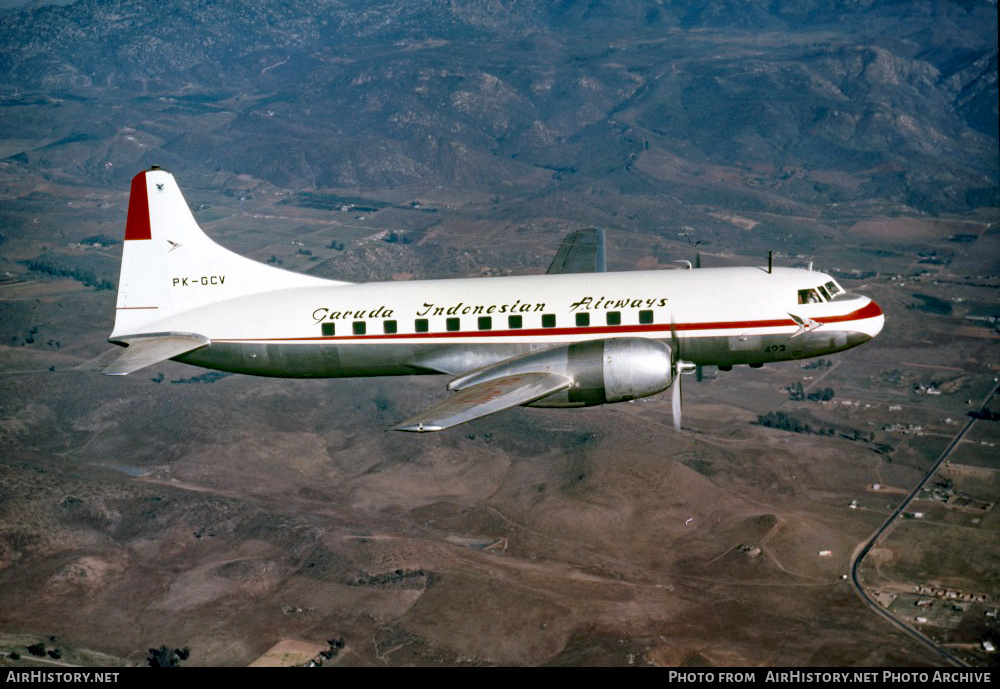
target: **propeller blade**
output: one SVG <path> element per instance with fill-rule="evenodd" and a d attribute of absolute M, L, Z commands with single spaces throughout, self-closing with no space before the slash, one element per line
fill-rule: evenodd
<path fill-rule="evenodd" d="M 675 430 L 681 431 L 682 406 L 681 384 L 681 369 L 679 362 L 674 368 L 674 372 L 672 388 L 672 406 L 673 422 Z"/>
<path fill-rule="evenodd" d="M 671 311 L 671 343 L 672 391 L 672 408 L 673 422 L 675 430 L 681 430 L 681 382 L 682 364 L 680 358 L 679 338 L 677 332 L 673 313 Z"/>

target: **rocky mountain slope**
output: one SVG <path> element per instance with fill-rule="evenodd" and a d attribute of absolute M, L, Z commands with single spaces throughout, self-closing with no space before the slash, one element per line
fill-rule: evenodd
<path fill-rule="evenodd" d="M 522 179 L 537 187 L 539 171 L 559 188 L 599 188 L 697 201 L 705 186 L 676 173 L 689 166 L 730 166 L 763 172 L 782 200 L 822 204 L 884 202 L 933 214 L 997 204 L 997 16 L 994 2 L 840 2 L 836 3 L 702 2 L 380 2 L 301 0 L 285 3 L 183 1 L 153 5 L 132 0 L 83 0 L 67 7 L 43 6 L 0 13 L 0 111 L 8 163 L 54 175 L 56 170 L 120 185 L 128 174 L 151 163 L 245 172 L 291 188 L 372 187 L 424 184 L 487 188 Z M 783 203 L 750 190 L 733 200 L 738 206 L 778 209 Z"/>

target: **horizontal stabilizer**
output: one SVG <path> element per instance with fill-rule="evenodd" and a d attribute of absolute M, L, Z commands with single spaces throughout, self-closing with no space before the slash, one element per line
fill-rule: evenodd
<path fill-rule="evenodd" d="M 443 430 L 462 423 L 513 407 L 527 404 L 569 387 L 573 383 L 572 379 L 559 374 L 542 372 L 529 372 L 491 380 L 461 390 L 426 412 L 411 418 L 395 426 L 394 430 L 423 432 Z"/>
<path fill-rule="evenodd" d="M 122 342 L 128 345 L 102 372 L 106 375 L 126 375 L 135 371 L 197 349 L 208 344 L 210 340 L 205 336 L 189 333 L 164 333 L 162 334 L 150 334 L 116 338 L 114 342 Z"/>
<path fill-rule="evenodd" d="M 602 273 L 606 271 L 605 234 L 603 229 L 594 228 L 573 231 L 565 237 L 557 253 L 546 272 L 548 274 L 583 273 Z"/>

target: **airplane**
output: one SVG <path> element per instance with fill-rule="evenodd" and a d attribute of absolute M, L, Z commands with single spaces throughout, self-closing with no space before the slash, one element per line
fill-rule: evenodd
<path fill-rule="evenodd" d="M 114 327 L 108 341 L 125 348 L 102 371 L 109 375 L 125 375 L 168 359 L 211 369 L 262 376 L 310 378 L 447 374 L 450 395 L 438 404 L 393 426 L 399 431 L 438 431 L 516 406 L 579 407 L 634 400 L 671 389 L 674 427 L 681 429 L 681 376 L 709 364 L 720 369 L 828 355 L 865 343 L 881 332 L 885 314 L 871 298 L 846 292 L 830 275 L 808 269 L 769 266 L 607 272 L 604 231 L 593 229 L 570 232 L 544 275 L 403 281 L 355 284 L 295 273 L 243 257 L 215 243 L 199 227 L 172 174 L 156 166 L 135 176 L 131 184 Z"/>

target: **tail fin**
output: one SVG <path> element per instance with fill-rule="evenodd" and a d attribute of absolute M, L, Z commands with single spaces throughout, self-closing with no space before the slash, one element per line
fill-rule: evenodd
<path fill-rule="evenodd" d="M 114 331 L 109 339 L 118 341 L 127 336 L 160 331 L 156 323 L 178 313 L 219 301 L 279 289 L 336 284 L 343 284 L 275 268 L 238 255 L 213 242 L 198 225 L 170 172 L 154 167 L 135 176 L 132 181 L 122 260 Z"/>

